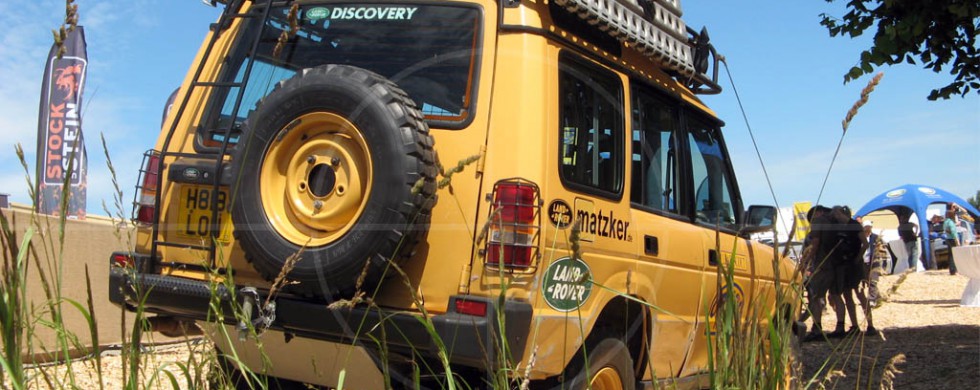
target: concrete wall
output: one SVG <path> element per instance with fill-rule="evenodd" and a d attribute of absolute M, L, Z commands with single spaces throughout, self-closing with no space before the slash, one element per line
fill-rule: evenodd
<path fill-rule="evenodd" d="M 49 301 L 42 286 L 40 265 L 49 281 L 55 279 L 60 258 L 61 270 L 61 296 L 87 307 L 86 268 L 91 282 L 94 316 L 97 322 L 99 345 L 119 344 L 123 341 L 121 321 L 124 312 L 108 301 L 108 285 L 109 257 L 112 251 L 130 249 L 129 238 L 134 232 L 129 224 L 116 225 L 107 217 L 89 215 L 85 221 L 70 220 L 66 222 L 63 246 L 59 245 L 59 218 L 43 216 L 32 216 L 30 208 L 22 205 L 12 204 L 10 208 L 0 210 L 11 224 L 19 245 L 29 227 L 33 226 L 35 231 L 32 241 L 38 257 L 30 261 L 26 288 L 31 319 L 49 319 L 47 306 Z M 82 344 L 91 347 L 92 341 L 90 329 L 83 315 L 72 304 L 64 303 L 62 309 L 67 330 L 76 335 Z M 45 351 L 58 351 L 57 335 L 49 328 L 35 321 L 33 327 L 34 334 L 32 350 L 24 350 L 25 354 L 33 354 L 42 359 Z M 126 327 L 131 329 L 134 317 L 126 314 Z M 32 223 L 32 217 L 36 219 L 36 223 Z"/>

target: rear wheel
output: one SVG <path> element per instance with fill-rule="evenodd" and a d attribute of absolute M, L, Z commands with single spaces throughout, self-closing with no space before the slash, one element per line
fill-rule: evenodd
<path fill-rule="evenodd" d="M 598 343 L 589 356 L 588 368 L 585 372 L 591 373 L 590 388 L 594 390 L 635 390 L 635 377 L 632 359 L 625 343 L 615 338 L 607 338 Z"/>
<path fill-rule="evenodd" d="M 604 338 L 585 349 L 585 353 L 581 350 L 567 367 L 562 375 L 563 379 L 556 384 L 549 380 L 544 386 L 535 386 L 544 388 L 565 389 L 620 390 L 635 390 L 636 384 L 633 361 L 626 343 L 618 338 L 608 336 Z"/>

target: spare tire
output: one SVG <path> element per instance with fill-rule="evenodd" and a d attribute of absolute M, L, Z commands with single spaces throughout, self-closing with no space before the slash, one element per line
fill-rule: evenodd
<path fill-rule="evenodd" d="M 286 278 L 293 283 L 285 288 L 293 293 L 332 299 L 352 296 L 359 278 L 368 287 L 376 284 L 390 260 L 407 257 L 428 226 L 431 208 L 434 202 L 436 168 L 432 137 L 420 111 L 406 93 L 384 77 L 360 68 L 338 65 L 326 65 L 305 70 L 278 84 L 247 119 L 242 138 L 233 155 L 232 174 L 237 180 L 231 210 L 235 236 L 247 259 L 265 279 L 275 280 L 291 256 L 300 255 Z"/>

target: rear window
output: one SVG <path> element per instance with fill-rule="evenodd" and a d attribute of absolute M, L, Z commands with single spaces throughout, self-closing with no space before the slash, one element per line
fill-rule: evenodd
<path fill-rule="evenodd" d="M 298 31 L 283 47 L 278 57 L 272 53 L 282 32 L 289 29 L 289 6 L 274 6 L 270 18 L 263 27 L 259 16 L 241 33 L 229 58 L 221 82 L 240 82 L 245 81 L 246 65 L 254 59 L 241 102 L 236 106 L 239 87 L 216 88 L 217 93 L 212 105 L 212 114 L 202 134 L 205 146 L 213 146 L 222 141 L 227 127 L 233 128 L 231 142 L 236 142 L 241 124 L 278 82 L 292 76 L 303 69 L 328 64 L 341 64 L 360 67 L 387 77 L 407 92 L 433 126 L 460 129 L 472 115 L 478 59 L 480 52 L 481 11 L 474 7 L 401 3 L 301 4 L 297 17 Z M 261 15 L 263 6 L 255 6 L 249 12 Z M 254 54 L 248 52 L 257 37 L 259 41 Z"/>

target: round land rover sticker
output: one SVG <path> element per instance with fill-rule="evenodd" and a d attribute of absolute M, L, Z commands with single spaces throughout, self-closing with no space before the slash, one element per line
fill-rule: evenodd
<path fill-rule="evenodd" d="M 581 260 L 565 257 L 555 261 L 547 268 L 542 288 L 545 300 L 550 307 L 561 312 L 567 312 L 579 308 L 589 297 L 592 289 L 591 272 L 587 264 Z"/>
<path fill-rule="evenodd" d="M 319 20 L 328 18 L 330 12 L 328 8 L 324 7 L 316 7 L 310 9 L 306 11 L 306 18 L 310 20 Z"/>
<path fill-rule="evenodd" d="M 558 199 L 551 201 L 548 207 L 548 215 L 549 219 L 554 226 L 560 229 L 566 228 L 570 226 L 572 219 L 572 209 L 565 201 Z"/>

